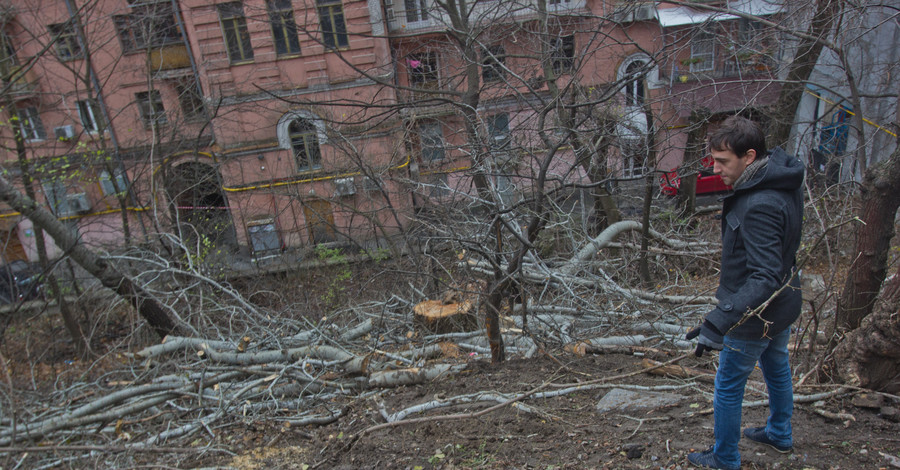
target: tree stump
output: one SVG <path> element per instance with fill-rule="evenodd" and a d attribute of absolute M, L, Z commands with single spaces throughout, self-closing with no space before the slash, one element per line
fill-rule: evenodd
<path fill-rule="evenodd" d="M 426 300 L 421 302 L 414 307 L 414 323 L 416 327 L 432 334 L 440 334 L 454 332 L 474 331 L 478 329 L 478 319 L 476 313 L 475 303 L 471 300 L 466 299 L 459 302 L 446 303 L 440 300 Z"/>

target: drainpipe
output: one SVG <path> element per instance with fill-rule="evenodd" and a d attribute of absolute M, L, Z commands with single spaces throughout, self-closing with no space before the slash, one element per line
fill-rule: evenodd
<path fill-rule="evenodd" d="M 85 61 L 91 85 L 94 89 L 104 120 L 107 124 L 104 131 L 109 133 L 111 142 L 113 146 L 113 153 L 117 166 L 125 180 L 131 205 L 137 207 L 137 199 L 133 189 L 133 185 L 129 184 L 128 177 L 121 154 L 120 147 L 117 137 L 102 91 L 99 81 L 93 67 L 87 41 L 80 21 L 77 21 L 77 11 L 71 0 L 65 0 L 66 7 L 75 27 L 78 38 L 84 48 L 88 53 L 86 54 Z M 142 216 L 139 215 L 138 218 L 145 240 L 148 233 Z M 115 174 L 109 176 L 115 178 Z"/>

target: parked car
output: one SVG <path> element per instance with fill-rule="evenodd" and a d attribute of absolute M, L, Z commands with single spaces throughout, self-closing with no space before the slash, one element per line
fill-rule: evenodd
<path fill-rule="evenodd" d="M 16 260 L 0 267 L 0 304 L 5 304 L 22 301 L 36 299 L 42 297 L 43 277 L 43 271 L 37 263 L 31 263 L 20 260 Z"/>
<path fill-rule="evenodd" d="M 714 194 L 724 192 L 730 190 L 730 186 L 725 185 L 720 176 L 713 173 L 713 159 L 708 155 L 701 160 L 701 168 L 697 176 L 696 189 L 696 195 Z M 680 184 L 680 179 L 677 174 L 677 171 L 672 171 L 663 174 L 660 179 L 661 192 L 669 196 L 673 196 L 677 195 Z"/>

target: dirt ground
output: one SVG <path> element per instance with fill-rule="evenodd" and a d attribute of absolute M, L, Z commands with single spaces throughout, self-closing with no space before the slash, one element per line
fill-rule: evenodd
<path fill-rule="evenodd" d="M 449 469 L 472 468 L 497 469 L 561 469 L 566 468 L 667 469 L 692 468 L 685 458 L 689 452 L 706 449 L 713 441 L 711 406 L 712 384 L 698 382 L 672 392 L 685 397 L 678 404 L 652 409 L 596 412 L 596 403 L 613 387 L 628 385 L 651 387 L 663 385 L 683 386 L 688 382 L 643 373 L 609 383 L 607 388 L 578 392 L 555 398 L 523 401 L 535 410 L 527 413 L 508 406 L 471 418 L 449 420 L 438 417 L 484 410 L 489 405 L 444 409 L 414 416 L 433 420 L 375 431 L 357 438 L 360 431 L 383 422 L 373 399 L 342 403 L 347 413 L 336 422 L 324 426 L 299 428 L 256 421 L 233 427 L 240 443 L 230 447 L 239 456 L 183 462 L 184 468 L 203 467 L 253 469 L 335 468 L 340 469 Z M 748 441 L 741 441 L 742 468 L 825 469 L 900 468 L 900 424 L 880 416 L 878 410 L 852 406 L 849 395 L 817 403 L 796 405 L 794 417 L 794 451 L 786 455 Z M 640 358 L 623 355 L 597 355 L 581 357 L 565 354 L 552 358 L 546 355 L 530 359 L 513 359 L 495 367 L 485 358 L 474 358 L 461 373 L 426 384 L 390 390 L 380 396 L 389 412 L 432 400 L 486 390 L 501 392 L 525 392 L 547 382 L 547 390 L 640 370 Z M 744 411 L 744 425 L 764 425 L 767 409 L 755 406 Z M 698 367 L 713 367 L 713 359 L 688 357 L 683 364 Z M 852 420 L 827 419 L 812 409 L 852 415 Z M 797 395 L 820 393 L 828 388 L 800 388 Z M 760 400 L 759 394 L 748 392 L 744 401 Z"/>

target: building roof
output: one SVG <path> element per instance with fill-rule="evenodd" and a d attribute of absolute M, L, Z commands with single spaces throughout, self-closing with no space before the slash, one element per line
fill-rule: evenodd
<path fill-rule="evenodd" d="M 667 8 L 663 7 L 658 9 L 658 17 L 662 27 L 669 27 L 703 23 L 709 21 L 722 21 L 740 18 L 738 15 L 722 13 L 722 12 L 697 9 L 679 5 Z M 783 6 L 780 2 L 769 0 L 740 0 L 728 2 L 728 8 L 739 12 L 759 16 L 767 16 L 780 12 Z"/>

